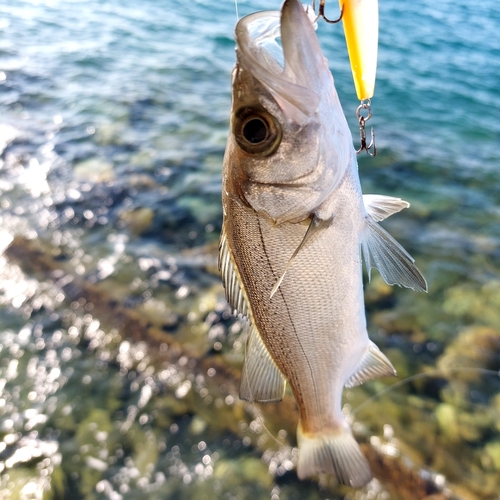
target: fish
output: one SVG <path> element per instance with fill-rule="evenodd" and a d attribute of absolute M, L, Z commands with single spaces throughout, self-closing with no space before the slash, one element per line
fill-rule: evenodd
<path fill-rule="evenodd" d="M 219 266 L 227 300 L 235 314 L 245 319 L 248 333 L 240 385 L 240 399 L 256 402 L 277 402 L 283 399 L 287 382 L 295 398 L 299 414 L 297 433 L 298 453 L 297 474 L 301 480 L 321 473 L 333 474 L 340 483 L 359 488 L 371 479 L 370 467 L 342 412 L 343 387 L 352 387 L 378 376 L 394 376 L 396 372 L 389 360 L 368 337 L 363 292 L 362 255 L 369 273 L 376 267 L 386 282 L 422 291 L 427 291 L 427 284 L 410 255 L 377 223 L 410 205 L 396 197 L 362 194 L 352 137 L 335 88 L 333 78 L 315 32 L 313 13 L 295 0 L 286 0 L 280 11 L 257 12 L 240 19 L 235 28 L 236 62 L 232 75 L 232 103 L 229 134 L 223 162 L 222 185 L 223 221 L 219 244 Z"/>

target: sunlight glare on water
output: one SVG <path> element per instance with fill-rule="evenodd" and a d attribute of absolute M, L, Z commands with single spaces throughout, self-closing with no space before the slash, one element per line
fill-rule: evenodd
<path fill-rule="evenodd" d="M 243 324 L 232 321 L 216 266 L 217 240 L 221 225 L 220 176 L 231 106 L 230 76 L 234 63 L 235 2 L 132 0 L 19 0 L 0 4 L 0 376 L 0 491 L 13 491 L 20 498 L 55 498 L 110 499 L 204 498 L 351 500 L 402 498 L 389 488 L 406 485 L 407 477 L 389 480 L 379 477 L 359 492 L 338 490 L 328 479 L 299 483 L 293 471 L 297 458 L 293 402 L 287 397 L 281 406 L 246 406 L 238 399 L 238 382 L 245 346 Z M 412 207 L 384 224 L 415 258 L 430 284 L 429 296 L 387 287 L 376 273 L 365 289 L 369 332 L 396 366 L 401 379 L 438 367 L 466 366 L 498 371 L 500 252 L 499 198 L 500 122 L 494 119 L 500 79 L 498 30 L 500 15 L 497 3 L 490 0 L 476 4 L 460 0 L 402 2 L 387 0 L 380 4 L 380 46 L 377 85 L 371 107 L 380 151 L 376 159 L 360 158 L 360 174 L 365 191 L 403 197 Z M 458 485 L 476 498 L 496 500 L 500 470 L 498 377 L 449 371 L 409 382 L 371 401 L 357 414 L 356 409 L 385 386 L 382 380 L 345 394 L 356 435 L 388 460 L 400 457 L 439 489 Z M 341 27 L 320 22 L 317 30 L 357 145 L 356 100 Z M 237 0 L 238 16 L 280 6 L 265 0 Z"/>

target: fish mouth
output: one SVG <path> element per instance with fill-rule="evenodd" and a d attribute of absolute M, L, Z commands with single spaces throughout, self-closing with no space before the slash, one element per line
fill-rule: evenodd
<path fill-rule="evenodd" d="M 235 30 L 238 63 L 267 89 L 288 118 L 300 125 L 305 125 L 317 111 L 320 100 L 319 94 L 321 78 L 321 70 L 325 63 L 315 32 L 314 25 L 315 16 L 311 8 L 308 13 L 298 0 L 285 0 L 281 11 L 263 11 L 246 16 L 239 21 Z M 277 42 L 277 38 L 281 38 L 281 45 Z"/>

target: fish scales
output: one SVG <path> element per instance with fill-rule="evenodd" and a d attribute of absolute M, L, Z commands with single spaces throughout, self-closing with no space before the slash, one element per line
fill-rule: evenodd
<path fill-rule="evenodd" d="M 359 244 L 356 228 L 360 222 L 349 216 L 353 211 L 353 202 L 359 202 L 355 197 L 339 197 L 337 214 L 344 222 L 339 226 L 333 225 L 313 236 L 297 257 L 286 278 L 273 298 L 269 299 L 271 288 L 283 271 L 290 256 L 304 237 L 308 225 L 287 223 L 277 226 L 265 216 L 260 216 L 247 206 L 232 199 L 226 209 L 233 215 L 227 226 L 232 238 L 230 245 L 235 249 L 234 260 L 242 275 L 245 290 L 252 307 L 253 319 L 264 341 L 280 370 L 291 385 L 299 407 L 304 430 L 317 431 L 327 428 L 338 428 L 340 401 L 334 396 L 340 396 L 343 384 L 355 367 L 365 347 L 366 327 L 364 317 Z M 345 361 L 345 366 L 338 363 L 338 351 L 342 344 L 360 338 L 360 349 L 351 353 L 351 359 Z M 351 175 L 346 175 L 344 182 L 349 192 L 359 189 Z M 358 256 L 354 259 L 345 257 L 351 253 Z M 346 240 L 343 236 L 346 232 L 353 236 Z M 330 304 L 339 304 L 335 309 Z"/>
<path fill-rule="evenodd" d="M 270 402 L 282 400 L 286 380 L 290 385 L 299 409 L 297 475 L 304 478 L 323 472 L 334 474 L 341 483 L 357 487 L 369 481 L 372 473 L 342 413 L 342 390 L 378 376 L 394 375 L 395 371 L 390 362 L 368 338 L 364 308 L 361 254 L 364 258 L 368 272 L 375 266 L 386 282 L 424 291 L 428 286 L 408 253 L 377 223 L 410 205 L 406 202 L 389 196 L 362 195 L 355 153 L 349 131 L 326 60 L 322 55 L 313 27 L 313 20 L 297 0 L 286 0 L 281 12 L 261 12 L 242 18 L 236 27 L 237 61 L 233 75 L 233 100 L 230 131 L 224 159 L 222 199 L 224 216 L 219 251 L 219 264 L 228 300 L 234 311 L 248 319 L 248 336 L 239 397 L 251 401 Z M 272 43 L 281 30 L 284 65 L 274 59 Z"/>

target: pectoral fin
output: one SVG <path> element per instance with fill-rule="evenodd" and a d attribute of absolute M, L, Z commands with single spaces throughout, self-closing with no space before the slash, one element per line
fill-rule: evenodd
<path fill-rule="evenodd" d="M 377 377 L 386 376 L 396 376 L 396 370 L 388 359 L 379 349 L 375 344 L 371 342 L 369 347 L 363 356 L 360 362 L 354 372 L 346 382 L 344 387 L 349 388 L 362 384 L 367 381 Z"/>
<path fill-rule="evenodd" d="M 375 222 L 379 222 L 400 211 L 410 206 L 409 203 L 399 198 L 381 195 L 373 195 L 367 194 L 362 196 L 365 209 Z"/>
<path fill-rule="evenodd" d="M 415 265 L 414 260 L 398 242 L 393 238 L 369 216 L 365 220 L 365 226 L 361 244 L 363 255 L 369 278 L 372 267 L 377 268 L 386 283 L 390 285 L 396 284 L 402 286 L 418 291 L 427 291 L 427 285 L 426 280 Z"/>
<path fill-rule="evenodd" d="M 232 261 L 230 251 L 228 247 L 225 231 L 223 230 L 220 237 L 219 246 L 219 270 L 221 273 L 222 279 L 226 294 L 226 298 L 235 315 L 239 314 L 244 317 L 248 317 L 248 309 L 242 289 Z"/>
<path fill-rule="evenodd" d="M 282 400 L 286 383 L 283 376 L 274 362 L 255 327 L 250 324 L 245 357 L 242 373 L 240 389 L 240 398 L 247 401 L 266 402 L 277 402 Z"/>

